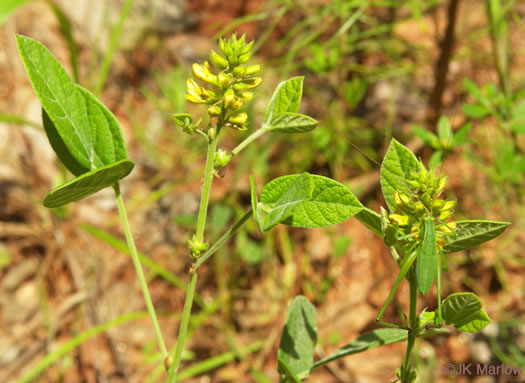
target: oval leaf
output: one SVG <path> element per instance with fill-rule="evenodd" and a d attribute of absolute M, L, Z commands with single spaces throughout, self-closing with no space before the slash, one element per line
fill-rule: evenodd
<path fill-rule="evenodd" d="M 443 249 L 445 253 L 451 253 L 456 252 L 474 247 L 482 243 L 490 240 L 502 234 L 510 224 L 509 222 L 501 222 L 486 220 L 466 220 L 464 221 L 458 221 L 456 224 L 455 236 L 450 236 L 444 237 L 445 245 Z"/>
<path fill-rule="evenodd" d="M 308 116 L 302 114 L 296 113 L 284 113 L 274 117 L 271 121 L 270 124 L 266 129 L 269 131 L 280 133 L 301 133 L 310 131 L 314 129 L 317 125 L 318 121 Z"/>
<path fill-rule="evenodd" d="M 264 125 L 269 125 L 273 118 L 283 113 L 295 113 L 298 111 L 301 99 L 302 98 L 303 84 L 304 77 L 300 76 L 301 77 L 294 77 L 280 83 L 274 92 L 267 109 L 264 121 Z"/>
<path fill-rule="evenodd" d="M 130 173 L 134 165 L 133 161 L 127 160 L 123 160 L 116 163 L 85 173 L 78 177 L 52 190 L 44 199 L 44 207 L 52 208 L 61 206 L 71 202 L 77 201 L 90 195 L 106 187 L 113 185 Z"/>
<path fill-rule="evenodd" d="M 286 362 L 282 360 L 277 360 L 278 366 L 278 372 L 280 373 L 281 377 L 281 378 L 280 382 L 293 383 L 301 383 L 301 379 L 296 375 Z"/>
<path fill-rule="evenodd" d="M 42 107 L 42 119 L 45 132 L 52 147 L 57 156 L 67 169 L 76 176 L 80 176 L 80 175 L 89 171 L 89 170 L 80 164 L 70 153 L 64 142 L 60 136 L 54 124 L 49 117 L 44 109 Z"/>
<path fill-rule="evenodd" d="M 313 188 L 311 198 L 293 207 L 292 214 L 285 220 L 282 223 L 298 227 L 312 228 L 329 226 L 342 222 L 360 212 L 363 207 L 354 195 L 343 185 L 335 181 L 325 177 L 316 175 L 310 175 L 313 184 Z M 300 175 L 290 175 L 277 178 L 268 183 L 263 189 L 260 196 L 263 208 L 267 208 L 271 209 L 281 196 Z"/>
<path fill-rule="evenodd" d="M 309 371 L 313 363 L 316 341 L 317 343 L 317 328 L 315 307 L 303 296 L 297 296 L 293 300 L 287 315 L 280 342 L 278 353 L 278 360 L 285 365 L 293 374 L 303 378 Z M 279 372 L 284 373 L 284 371 Z"/>
<path fill-rule="evenodd" d="M 360 212 L 356 214 L 355 218 L 360 221 L 363 225 L 382 238 L 383 238 L 382 226 L 381 221 L 381 216 L 376 212 L 370 209 L 364 207 Z"/>
<path fill-rule="evenodd" d="M 43 107 L 68 151 L 81 167 L 91 170 L 102 167 L 127 158 L 124 144 L 118 122 L 109 110 L 88 91 L 74 83 L 61 65 L 45 47 L 37 41 L 17 34 L 16 38 L 19 52 L 33 87 Z"/>
<path fill-rule="evenodd" d="M 487 325 L 491 323 L 491 320 L 484 310 L 480 310 L 475 317 L 471 319 L 468 323 L 466 323 L 460 326 L 455 326 L 459 331 L 471 333 L 475 333 L 480 331 L 484 329 Z"/>
<path fill-rule="evenodd" d="M 410 194 L 409 185 L 405 182 L 410 176 L 410 172 L 419 172 L 421 165 L 413 153 L 407 148 L 394 139 L 392 139 L 391 143 L 382 163 L 380 173 L 380 179 L 382 191 L 388 207 L 392 213 L 395 209 L 394 192 L 397 190 L 406 194 Z"/>
<path fill-rule="evenodd" d="M 269 210 L 264 222 L 264 230 L 267 231 L 274 227 L 285 220 L 292 215 L 294 208 L 299 204 L 310 199 L 312 195 L 313 188 L 313 184 L 311 177 L 307 172 L 300 175 L 300 176 L 290 180 L 291 182 L 276 183 L 273 191 L 279 195 L 278 200 L 271 204 L 271 209 Z"/>
<path fill-rule="evenodd" d="M 418 288 L 423 295 L 426 295 L 429 291 L 434 281 L 437 270 L 438 264 L 436 239 L 434 223 L 432 218 L 427 218 L 424 222 L 423 236 L 418 249 L 416 269 L 416 275 Z"/>
<path fill-rule="evenodd" d="M 458 330 L 468 332 L 476 332 L 481 330 L 492 321 L 482 309 L 482 304 L 479 298 L 473 293 L 455 293 L 448 296 L 443 302 L 442 307 L 444 320 L 458 329 Z"/>

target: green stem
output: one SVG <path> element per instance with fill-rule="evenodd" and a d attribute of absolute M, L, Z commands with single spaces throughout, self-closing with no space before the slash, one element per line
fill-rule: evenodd
<path fill-rule="evenodd" d="M 142 267 L 129 224 L 119 185 L 115 183 L 114 188 L 121 220 L 125 234 L 130 253 L 144 298 L 148 312 L 154 327 L 159 347 L 165 358 L 168 354 L 168 352 L 163 338 L 149 291 L 145 276 Z"/>
<path fill-rule="evenodd" d="M 410 378 L 411 372 L 412 358 L 412 354 L 415 342 L 417 335 L 417 283 L 416 274 L 410 269 L 409 276 L 410 299 L 408 331 L 407 348 L 406 347 L 405 359 L 403 365 L 401 369 L 401 383 L 411 383 Z"/>
<path fill-rule="evenodd" d="M 214 138 L 209 141 L 207 154 L 207 158 L 205 167 L 204 180 L 201 197 L 199 214 L 197 224 L 196 236 L 198 241 L 203 241 L 205 228 L 207 211 L 209 198 L 213 179 L 213 166 L 219 133 L 219 129 L 217 129 Z"/>
<path fill-rule="evenodd" d="M 222 235 L 220 239 L 218 239 L 214 245 L 201 256 L 198 259 L 194 264 L 194 268 L 197 269 L 210 257 L 218 250 L 223 246 L 225 242 L 229 240 L 237 231 L 252 215 L 252 211 L 250 210 L 242 217 L 226 232 Z"/>
<path fill-rule="evenodd" d="M 181 323 L 177 343 L 172 360 L 167 360 L 167 365 L 169 365 L 168 380 L 169 383 L 175 383 L 177 378 L 177 374 L 181 359 L 191 313 L 198 274 L 198 270 L 195 267 L 195 260 L 190 271 L 190 281 L 188 285 Z M 216 128 L 215 134 L 209 139 L 206 163 L 205 167 L 203 187 L 201 197 L 199 213 L 197 224 L 197 228 L 195 236 L 198 242 L 203 242 L 206 220 L 207 210 L 213 177 L 213 166 L 218 138 L 224 115 L 222 115 Z"/>
<path fill-rule="evenodd" d="M 232 156 L 236 156 L 237 155 L 247 146 L 265 133 L 266 133 L 267 129 L 266 130 L 265 125 L 263 125 L 263 126 L 254 132 L 243 141 L 236 147 L 232 150 Z"/>
<path fill-rule="evenodd" d="M 169 367 L 168 378 L 168 383 L 175 383 L 177 379 L 177 373 L 179 368 L 185 341 L 186 338 L 193 300 L 198 275 L 197 270 L 192 270 L 190 274 L 190 281 L 186 293 L 186 298 L 183 311 L 177 343 L 173 357 L 173 361 Z"/>

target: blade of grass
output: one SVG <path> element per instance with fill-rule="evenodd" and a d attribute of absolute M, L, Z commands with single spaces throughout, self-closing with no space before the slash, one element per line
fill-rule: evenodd
<path fill-rule="evenodd" d="M 60 7 L 54 2 L 52 0 L 48 0 L 48 4 L 54 13 L 59 23 L 60 27 L 60 31 L 66 40 L 68 46 L 70 57 L 70 61 L 73 73 L 73 78 L 76 83 L 79 83 L 78 56 L 78 48 L 76 43 L 73 37 L 72 29 L 72 25 L 70 20 Z"/>
<path fill-rule="evenodd" d="M 239 349 L 238 352 L 230 351 L 216 356 L 195 364 L 181 371 L 178 377 L 181 380 L 189 378 L 209 371 L 219 367 L 230 362 L 234 361 L 237 357 L 239 353 L 244 356 L 251 353 L 255 352 L 259 350 L 263 347 L 264 343 L 263 341 L 258 341 L 244 348 Z"/>
<path fill-rule="evenodd" d="M 76 336 L 47 355 L 26 373 L 23 377 L 18 380 L 18 383 L 26 383 L 36 381 L 35 379 L 59 359 L 66 355 L 86 341 L 108 330 L 109 328 L 137 320 L 148 316 L 148 312 L 137 312 L 124 314 L 112 320 L 78 334 Z"/>
<path fill-rule="evenodd" d="M 2 122 L 12 124 L 24 125 L 41 130 L 42 130 L 42 126 L 34 122 L 27 120 L 22 117 L 15 115 L 0 113 L 0 122 Z"/>
<path fill-rule="evenodd" d="M 157 275 L 158 275 L 175 286 L 185 291 L 187 287 L 183 281 L 174 274 L 170 272 L 161 265 L 157 263 L 145 255 L 139 252 L 139 256 L 140 262 L 151 270 Z M 97 238 L 105 242 L 112 247 L 119 251 L 129 255 L 129 249 L 125 242 L 99 229 L 87 224 L 82 224 L 81 227 Z M 203 309 L 206 305 L 203 299 L 196 293 L 195 299 L 196 303 Z"/>
<path fill-rule="evenodd" d="M 117 23 L 113 29 L 111 33 L 109 46 L 107 51 L 104 56 L 102 64 L 99 73 L 97 82 L 94 93 L 98 97 L 99 97 L 103 89 L 110 67 L 112 62 L 113 56 L 117 48 L 117 46 L 123 27 L 125 21 L 129 15 L 133 6 L 135 0 L 127 0 L 123 6 Z"/>

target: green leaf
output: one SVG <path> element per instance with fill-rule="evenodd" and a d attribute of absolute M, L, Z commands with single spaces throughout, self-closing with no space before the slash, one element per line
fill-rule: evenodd
<path fill-rule="evenodd" d="M 44 109 L 42 109 L 42 119 L 45 132 L 52 147 L 57 156 L 67 169 L 76 176 L 80 176 L 80 175 L 89 171 L 89 170 L 80 164 L 70 153 L 64 142 L 60 136 L 53 122 L 52 122 Z"/>
<path fill-rule="evenodd" d="M 381 346 L 406 340 L 408 338 L 408 334 L 407 330 L 390 328 L 380 328 L 364 334 L 336 351 L 330 355 L 316 362 L 311 366 L 310 371 L 311 372 L 315 369 L 333 361 L 340 359 L 346 356 L 362 352 Z"/>
<path fill-rule="evenodd" d="M 383 160 L 380 172 L 380 178 L 383 195 L 391 212 L 395 211 L 396 207 L 394 199 L 394 193 L 396 190 L 409 195 L 410 191 L 409 186 L 406 181 L 410 176 L 410 172 L 419 172 L 421 165 L 413 153 L 407 148 L 394 139 L 392 139 L 388 150 Z"/>
<path fill-rule="evenodd" d="M 431 146 L 432 148 L 437 149 L 440 147 L 439 140 L 437 136 L 428 130 L 416 125 L 415 124 L 412 128 L 413 133 L 419 138 L 427 145 Z"/>
<path fill-rule="evenodd" d="M 275 183 L 271 192 L 274 195 L 279 195 L 279 197 L 276 201 L 271 203 L 271 207 L 264 221 L 264 230 L 267 231 L 274 227 L 285 220 L 292 215 L 294 208 L 299 204 L 310 199 L 312 195 L 313 188 L 314 186 L 311 177 L 308 173 L 304 173 L 289 182 Z"/>
<path fill-rule="evenodd" d="M 469 122 L 465 124 L 457 131 L 456 131 L 453 137 L 452 146 L 455 147 L 462 145 L 467 141 L 467 135 L 471 128 L 472 128 L 472 124 L 473 123 Z"/>
<path fill-rule="evenodd" d="M 464 221 L 458 221 L 456 224 L 455 236 L 448 236 L 444 237 L 445 245 L 443 249 L 445 253 L 452 253 L 471 248 L 496 237 L 503 233 L 510 224 L 510 222 L 501 222 L 486 220 L 466 220 Z"/>
<path fill-rule="evenodd" d="M 269 131 L 280 133 L 302 133 L 310 131 L 314 129 L 317 125 L 318 121 L 308 116 L 302 114 L 296 113 L 282 113 L 282 114 L 275 116 L 271 121 L 269 125 L 265 129 Z"/>
<path fill-rule="evenodd" d="M 482 95 L 481 91 L 477 85 L 474 82 L 467 78 L 465 78 L 464 81 L 464 87 L 471 96 L 478 102 L 483 104 L 487 102 L 486 98 Z"/>
<path fill-rule="evenodd" d="M 2 0 L 0 3 L 0 27 L 4 24 L 7 19 L 15 10 L 31 0 Z"/>
<path fill-rule="evenodd" d="M 251 196 L 251 201 L 254 219 L 261 234 L 264 232 L 263 222 L 261 213 L 259 207 L 256 188 L 255 183 L 253 176 L 250 176 Z"/>
<path fill-rule="evenodd" d="M 491 321 L 487 314 L 482 309 L 482 304 L 479 298 L 474 293 L 455 293 L 448 296 L 443 302 L 442 307 L 444 320 L 458 329 L 458 330 L 466 332 L 478 332 L 488 325 Z"/>
<path fill-rule="evenodd" d="M 293 300 L 289 310 L 287 316 L 281 337 L 277 358 L 282 363 L 292 372 L 298 376 L 304 377 L 303 374 L 308 373 L 313 363 L 316 341 L 317 343 L 317 328 L 315 307 L 303 296 L 297 296 Z"/>
<path fill-rule="evenodd" d="M 442 162 L 442 161 L 444 154 L 443 150 L 438 150 L 434 152 L 429 159 L 428 164 L 429 168 L 434 169 L 438 168 Z"/>
<path fill-rule="evenodd" d="M 281 360 L 278 359 L 277 364 L 278 362 L 278 370 L 281 375 L 281 377 L 280 382 L 293 383 L 301 383 L 301 380 L 293 371 L 288 365 L 285 361 Z"/>
<path fill-rule="evenodd" d="M 127 158 L 124 144 L 118 123 L 110 111 L 88 91 L 74 83 L 60 64 L 44 46 L 35 40 L 18 35 L 16 37 L 19 52 L 34 89 L 43 107 L 54 125 L 66 148 L 79 165 L 90 170 L 97 169 Z"/>
<path fill-rule="evenodd" d="M 312 228 L 330 226 L 344 221 L 361 211 L 363 207 L 354 195 L 343 185 L 335 181 L 325 177 L 316 175 L 310 175 L 313 184 L 313 188 L 310 199 L 299 204 L 292 210 L 291 216 L 281 223 L 299 227 Z M 260 196 L 261 204 L 262 209 L 271 209 L 281 196 L 300 175 L 288 175 L 273 180 L 264 187 Z"/>
<path fill-rule="evenodd" d="M 416 271 L 416 273 L 418 288 L 423 295 L 426 295 L 429 291 L 434 281 L 438 266 L 436 237 L 435 232 L 434 222 L 431 218 L 427 218 L 424 222 L 422 239 L 418 248 Z"/>
<path fill-rule="evenodd" d="M 60 186 L 51 191 L 44 199 L 44 207 L 52 208 L 61 206 L 71 202 L 77 201 L 94 193 L 104 188 L 115 184 L 130 173 L 134 165 L 133 161 L 127 160 L 122 160 L 113 164 L 102 167 L 83 174 L 67 183 Z"/>
<path fill-rule="evenodd" d="M 448 142 L 451 140 L 452 134 L 452 130 L 449 119 L 445 116 L 443 116 L 439 119 L 438 124 L 438 135 L 441 141 Z"/>
<path fill-rule="evenodd" d="M 284 113 L 295 113 L 298 111 L 302 95 L 303 81 L 304 77 L 294 77 L 279 84 L 274 92 L 267 109 L 264 121 L 264 124 L 269 125 L 273 118 Z"/>
<path fill-rule="evenodd" d="M 467 103 L 462 105 L 462 110 L 464 114 L 468 117 L 475 119 L 482 119 L 486 117 L 489 113 L 489 112 L 483 105 L 477 104 L 471 104 Z"/>
<path fill-rule="evenodd" d="M 379 236 L 383 237 L 381 222 L 381 216 L 376 212 L 363 206 L 363 208 L 361 211 L 355 215 L 355 218 L 360 221 L 363 225 Z"/>
<path fill-rule="evenodd" d="M 470 320 L 469 322 L 464 324 L 460 326 L 455 326 L 459 331 L 471 333 L 475 333 L 480 331 L 484 329 L 487 325 L 491 323 L 491 320 L 487 313 L 483 310 L 480 310 L 475 317 Z"/>

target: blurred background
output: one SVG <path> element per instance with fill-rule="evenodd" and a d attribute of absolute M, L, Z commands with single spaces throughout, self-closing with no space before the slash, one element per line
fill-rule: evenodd
<path fill-rule="evenodd" d="M 260 124 L 275 85 L 293 75 L 306 75 L 301 111 L 321 121 L 316 131 L 301 135 L 266 135 L 232 161 L 221 178 L 214 181 L 206 236 L 212 242 L 250 206 L 249 175 L 254 175 L 259 186 L 280 175 L 306 171 L 331 177 L 349 187 L 368 207 L 378 211 L 383 204 L 379 183 L 379 164 L 393 136 L 449 177 L 445 196 L 458 201 L 456 219 L 481 218 L 513 222 L 504 235 L 473 250 L 448 256 L 449 272 L 443 274 L 443 297 L 454 291 L 472 291 L 479 295 L 493 323 L 477 336 L 455 332 L 417 342 L 416 363 L 420 382 L 525 382 L 525 376 L 453 376 L 442 373 L 445 363 L 483 363 L 525 366 L 525 221 L 524 217 L 525 130 L 525 1 L 514 0 L 282 0 L 268 1 L 256 0 L 90 0 L 1 0 L 0 13 L 0 382 L 18 382 L 27 372 L 42 371 L 34 382 L 162 382 L 163 365 L 125 243 L 111 189 L 60 209 L 46 210 L 40 201 L 51 188 L 71 178 L 58 163 L 41 126 L 40 106 L 19 59 L 13 34 L 19 33 L 43 42 L 77 81 L 100 97 L 119 119 L 135 169 L 121 184 L 137 245 L 142 253 L 152 295 L 168 345 L 175 345 L 190 260 L 185 245 L 195 228 L 205 152 L 203 142 L 182 132 L 172 121 L 172 113 L 205 114 L 205 107 L 185 104 L 185 83 L 193 62 L 203 62 L 220 37 L 236 31 L 256 41 L 255 63 L 263 63 L 263 82 L 249 107 L 250 131 L 229 133 L 221 147 L 231 149 Z M 383 241 L 352 219 L 328 229 L 302 230 L 281 225 L 261 237 L 252 221 L 202 268 L 183 366 L 184 382 L 277 382 L 276 353 L 289 301 L 301 293 L 318 307 L 319 359 L 376 326 L 374 320 L 396 278 L 397 269 Z M 390 382 L 402 360 L 405 345 L 396 344 L 348 357 L 315 371 L 309 382 Z M 408 306 L 408 285 L 403 283 L 384 319 L 397 322 L 399 310 Z M 419 303 L 435 309 L 435 288 Z"/>

